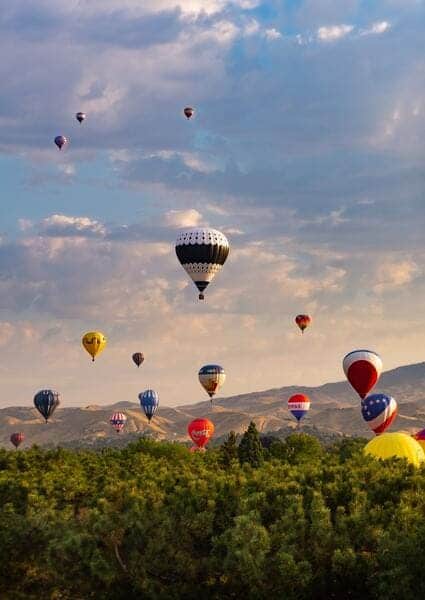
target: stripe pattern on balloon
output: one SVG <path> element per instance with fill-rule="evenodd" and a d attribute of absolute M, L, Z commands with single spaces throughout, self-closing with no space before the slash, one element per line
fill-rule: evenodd
<path fill-rule="evenodd" d="M 394 420 L 397 414 L 397 404 L 394 398 L 390 396 L 381 393 L 377 393 L 368 396 L 361 401 L 361 409 L 362 415 L 371 430 L 378 435 L 384 432 L 391 424 Z"/>
<path fill-rule="evenodd" d="M 139 394 L 139 398 L 141 406 L 149 422 L 150 422 L 157 409 L 159 405 L 159 399 L 158 394 L 153 390 L 149 389 L 142 392 L 144 393 Z"/>

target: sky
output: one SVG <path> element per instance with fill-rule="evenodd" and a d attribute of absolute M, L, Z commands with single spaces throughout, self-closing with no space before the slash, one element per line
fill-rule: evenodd
<path fill-rule="evenodd" d="M 315 385 L 342 379 L 342 357 L 352 349 L 367 347 L 380 353 L 386 369 L 424 359 L 425 231 L 425 0 L 171 0 L 0 0 L 0 172 L 1 190 L 0 251 L 0 406 L 28 405 L 39 388 L 58 389 L 64 407 L 134 400 L 147 387 L 158 391 L 161 405 L 175 406 L 207 399 L 196 376 L 205 363 L 220 363 L 228 373 L 222 395 L 231 395 L 289 385 Z M 204 303 L 175 257 L 174 243 L 181 227 L 208 226 L 224 231 L 232 247 L 226 265 L 208 289 Z M 100 330 L 108 337 L 108 347 L 93 365 L 80 344 L 84 331 Z M 292 319 L 303 311 L 312 314 L 314 323 L 302 337 Z M 59 153 L 52 141 L 57 134 L 69 137 L 69 146 Z M 141 350 L 147 358 L 139 371 L 131 362 L 131 353 Z M 196 108 L 196 116 L 188 122 L 181 112 L 187 104 Z M 86 111 L 87 120 L 79 126 L 74 113 Z"/>

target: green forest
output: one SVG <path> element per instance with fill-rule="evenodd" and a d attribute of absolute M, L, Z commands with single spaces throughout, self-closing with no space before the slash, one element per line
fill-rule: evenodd
<path fill-rule="evenodd" d="M 425 469 L 416 469 L 401 460 L 379 461 L 363 455 L 364 440 L 346 438 L 325 448 L 315 437 L 296 432 L 283 441 L 269 437 L 260 438 L 253 423 L 240 441 L 232 432 L 222 445 L 201 453 L 190 453 L 184 445 L 142 439 L 121 449 L 110 448 L 99 451 L 31 448 L 17 451 L 0 450 L 0 599 L 61 599 L 68 600 L 170 599 L 275 598 L 287 600 L 357 598 L 416 599 L 425 596 L 424 558 L 425 554 Z"/>

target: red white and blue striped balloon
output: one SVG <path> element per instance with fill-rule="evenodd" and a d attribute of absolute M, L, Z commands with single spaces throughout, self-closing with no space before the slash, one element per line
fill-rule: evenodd
<path fill-rule="evenodd" d="M 343 370 L 349 382 L 362 399 L 366 397 L 378 381 L 382 371 L 382 359 L 377 353 L 369 350 L 354 350 L 346 355 L 343 360 Z"/>
<path fill-rule="evenodd" d="M 292 414 L 297 420 L 299 422 L 306 414 L 310 408 L 310 400 L 306 395 L 302 394 L 296 394 L 289 398 L 288 403 L 288 408 Z"/>
<path fill-rule="evenodd" d="M 113 413 L 110 419 L 110 423 L 117 433 L 121 432 L 125 425 L 127 420 L 127 418 L 125 414 L 120 412 L 116 412 L 114 413 Z"/>
<path fill-rule="evenodd" d="M 394 398 L 381 393 L 377 393 L 368 396 L 361 401 L 361 411 L 364 419 L 372 431 L 374 431 L 377 435 L 382 433 L 391 425 L 397 414 L 397 404 Z"/>

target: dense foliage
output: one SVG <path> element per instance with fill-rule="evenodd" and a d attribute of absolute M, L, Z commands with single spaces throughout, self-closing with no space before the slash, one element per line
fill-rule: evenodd
<path fill-rule="evenodd" d="M 299 433 L 259 449 L 253 431 L 239 453 L 233 435 L 225 446 L 203 454 L 191 453 L 181 445 L 142 440 L 123 449 L 98 452 L 32 449 L 24 451 L 0 451 L 0 599 L 112 600 L 150 598 L 280 598 L 285 599 L 378 598 L 410 600 L 425 596 L 422 560 L 425 555 L 425 470 L 415 470 L 401 461 L 377 462 L 361 455 L 362 440 L 347 440 L 326 449 L 311 437 Z"/>

